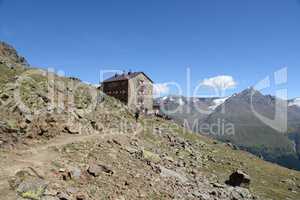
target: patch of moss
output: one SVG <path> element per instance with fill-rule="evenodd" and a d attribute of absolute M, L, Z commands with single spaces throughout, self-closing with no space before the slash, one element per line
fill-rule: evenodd
<path fill-rule="evenodd" d="M 13 129 L 17 128 L 17 123 L 15 119 L 10 119 L 6 121 L 8 126 Z"/>
<path fill-rule="evenodd" d="M 152 152 L 145 150 L 143 150 L 142 153 L 143 158 L 148 161 L 150 161 L 156 163 L 160 162 L 161 159 L 160 156 Z"/>
<path fill-rule="evenodd" d="M 18 67 L 12 69 L 3 64 L 0 64 L 0 92 L 3 89 L 5 84 L 10 82 L 11 79 L 25 71 L 26 70 L 22 68 L 18 68 Z"/>
<path fill-rule="evenodd" d="M 37 190 L 31 190 L 21 193 L 21 195 L 24 199 L 25 198 L 33 200 L 40 200 L 41 196 L 44 194 L 45 190 L 46 189 L 40 187 L 40 188 L 35 189 Z"/>
<path fill-rule="evenodd" d="M 77 88 L 77 89 L 74 94 L 74 100 L 75 104 L 78 109 L 85 109 L 89 107 L 91 105 L 92 101 L 92 97 L 88 88 L 86 87 L 80 86 L 82 87 Z"/>

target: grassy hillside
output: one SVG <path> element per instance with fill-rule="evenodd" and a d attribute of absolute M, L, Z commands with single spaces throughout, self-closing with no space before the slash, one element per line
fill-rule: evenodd
<path fill-rule="evenodd" d="M 203 136 L 200 136 L 193 133 L 183 131 L 181 128 L 176 128 L 171 132 L 175 133 L 191 142 L 196 150 L 202 157 L 196 164 L 200 171 L 205 173 L 209 176 L 211 174 L 216 174 L 219 181 L 222 182 L 228 178 L 228 174 L 234 170 L 240 168 L 248 172 L 253 179 L 252 191 L 262 197 L 262 199 L 286 199 L 288 195 L 290 198 L 297 198 L 298 194 L 296 193 L 289 192 L 290 187 L 295 183 L 285 184 L 287 180 L 295 180 L 299 181 L 299 172 L 290 170 L 267 162 L 257 158 L 257 157 L 246 152 L 233 150 L 225 144 L 214 141 Z M 155 137 L 150 140 L 151 134 L 145 137 L 146 139 L 154 142 L 151 143 L 154 145 L 154 149 L 159 147 L 162 148 L 164 142 L 157 143 L 153 141 L 160 141 L 159 138 L 154 139 Z M 190 161 L 194 159 L 190 157 L 188 152 L 183 151 L 179 154 Z M 164 126 L 165 121 L 160 121 L 160 125 Z M 170 150 L 170 146 L 165 146 L 164 148 Z"/>
<path fill-rule="evenodd" d="M 41 195 L 46 197 L 49 192 L 56 197 L 63 192 L 73 198 L 81 194 L 90 199 L 194 199 L 198 198 L 232 199 L 234 195 L 238 195 L 238 199 L 248 199 L 247 192 L 239 188 L 233 188 L 224 184 L 230 174 L 237 169 L 241 169 L 250 175 L 251 179 L 250 191 L 254 196 L 258 196 L 262 199 L 298 199 L 300 190 L 300 173 L 261 160 L 251 154 L 233 149 L 229 146 L 188 131 L 172 122 L 153 117 L 142 117 L 138 124 L 134 122 L 133 114 L 120 102 L 97 91 L 96 99 L 89 91 L 92 87 L 70 78 L 56 77 L 55 83 L 48 83 L 48 79 L 44 71 L 29 68 L 24 70 L 10 69 L 1 66 L 1 95 L 7 94 L 6 101 L 12 102 L 1 107 L 1 118 L 14 133 L 0 132 L 1 140 L 6 139 L 12 133 L 18 140 L 8 140 L 12 146 L 2 145 L 1 154 L 0 193 L 7 199 L 12 199 L 16 192 L 20 195 L 39 195 L 35 193 L 19 193 L 16 183 L 21 178 L 14 172 L 33 173 L 27 171 L 29 166 L 48 182 L 46 189 Z M 57 88 L 54 98 L 65 93 L 74 97 L 73 105 L 63 100 L 66 106 L 60 110 L 59 104 L 54 108 L 48 108 L 49 101 L 47 94 L 51 88 Z M 19 88 L 22 101 L 33 112 L 33 116 L 28 118 L 15 106 L 14 92 Z M 95 177 L 87 171 L 94 162 L 105 166 L 102 170 L 106 171 Z M 32 77 L 23 81 L 20 87 L 15 85 L 15 76 L 21 76 Z M 96 101 L 94 108 L 87 112 L 87 108 Z M 35 109 L 41 111 L 34 114 Z M 76 192 L 66 192 L 71 189 Z M 26 182 L 26 175 L 22 180 Z M 69 86 L 64 88 L 61 84 Z M 73 173 L 81 175 L 76 177 Z M 8 180 L 11 184 L 9 189 Z"/>

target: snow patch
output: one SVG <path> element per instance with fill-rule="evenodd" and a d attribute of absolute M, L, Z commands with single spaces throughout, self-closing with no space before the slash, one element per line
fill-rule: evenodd
<path fill-rule="evenodd" d="M 185 103 L 182 98 L 179 98 L 178 100 L 178 104 L 182 106 L 182 105 L 186 104 Z"/>
<path fill-rule="evenodd" d="M 225 97 L 223 98 L 219 98 L 212 101 L 213 105 L 209 106 L 210 111 L 211 110 L 214 110 L 219 106 L 225 102 L 229 97 Z"/>
<path fill-rule="evenodd" d="M 296 106 L 300 107 L 300 98 L 296 98 L 292 100 L 291 100 L 288 105 L 291 106 Z"/>
<path fill-rule="evenodd" d="M 168 96 L 166 96 L 162 98 L 163 101 L 168 99 Z"/>

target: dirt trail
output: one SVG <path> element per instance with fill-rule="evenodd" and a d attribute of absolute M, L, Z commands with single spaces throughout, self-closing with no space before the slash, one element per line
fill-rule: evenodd
<path fill-rule="evenodd" d="M 22 169 L 30 167 L 38 169 L 42 169 L 50 164 L 54 160 L 59 156 L 59 152 L 55 151 L 53 147 L 60 147 L 69 144 L 79 142 L 83 142 L 102 139 L 111 139 L 117 136 L 121 136 L 126 134 L 116 131 L 114 132 L 110 130 L 105 133 L 97 133 L 89 135 L 63 135 L 55 137 L 45 144 L 38 144 L 33 146 L 28 149 L 24 150 L 14 150 L 10 152 L 2 154 L 0 158 L 0 199 L 12 199 L 11 196 L 15 194 L 9 190 L 8 180 L 12 176 L 18 171 Z M 140 124 L 135 128 L 135 131 L 130 134 L 130 137 L 133 137 L 138 134 L 143 130 Z"/>

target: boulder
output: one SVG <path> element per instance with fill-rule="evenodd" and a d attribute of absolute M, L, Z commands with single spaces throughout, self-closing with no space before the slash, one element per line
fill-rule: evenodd
<path fill-rule="evenodd" d="M 57 196 L 59 199 L 60 200 L 71 200 L 72 198 L 67 194 L 63 192 L 59 192 L 57 195 Z"/>
<path fill-rule="evenodd" d="M 81 129 L 80 126 L 80 124 L 78 123 L 70 123 L 65 126 L 65 131 L 66 131 L 70 134 L 79 134 Z"/>
<path fill-rule="evenodd" d="M 180 174 L 177 172 L 166 168 L 162 166 L 159 166 L 160 174 L 160 176 L 165 177 L 171 177 L 175 178 L 182 183 L 184 183 L 188 181 L 188 180 L 185 176 Z"/>
<path fill-rule="evenodd" d="M 81 175 L 81 170 L 79 168 L 75 167 L 71 167 L 69 170 L 70 176 L 72 179 L 80 179 Z"/>
<path fill-rule="evenodd" d="M 91 175 L 95 177 L 101 176 L 99 175 L 103 172 L 104 172 L 111 175 L 114 173 L 110 168 L 104 165 L 95 164 L 91 164 L 88 169 L 87 172 Z"/>
<path fill-rule="evenodd" d="M 226 184 L 234 187 L 242 187 L 249 188 L 251 180 L 250 176 L 244 172 L 240 170 L 238 170 L 234 172 L 230 175 L 229 180 L 226 181 Z"/>
<path fill-rule="evenodd" d="M 21 170 L 16 173 L 9 181 L 10 188 L 16 191 L 20 198 L 22 197 L 23 199 L 40 200 L 43 195 L 44 195 L 46 190 L 48 186 L 48 182 L 43 179 L 42 176 L 38 175 L 38 174 L 35 169 L 31 168 L 26 168 L 28 169 Z"/>
<path fill-rule="evenodd" d="M 47 182 L 44 181 L 44 180 L 37 178 L 30 178 L 32 179 L 27 179 L 21 182 L 17 188 L 17 193 L 22 197 L 26 199 L 39 200 L 43 195 L 47 186 Z"/>

